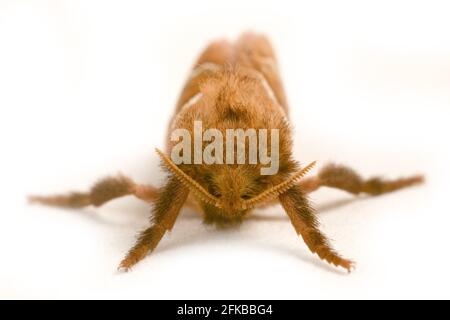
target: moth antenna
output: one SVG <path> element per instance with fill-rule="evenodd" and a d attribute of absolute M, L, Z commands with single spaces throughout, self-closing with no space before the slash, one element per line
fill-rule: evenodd
<path fill-rule="evenodd" d="M 216 197 L 212 195 L 206 190 L 197 182 L 184 172 L 166 155 L 162 151 L 157 148 L 154 148 L 162 160 L 164 165 L 169 171 L 173 173 L 175 177 L 192 191 L 202 200 L 209 204 L 213 205 L 220 208 L 220 200 Z"/>
<path fill-rule="evenodd" d="M 268 201 L 280 195 L 285 192 L 289 189 L 300 179 L 310 171 L 315 165 L 317 161 L 313 161 L 308 165 L 304 168 L 300 170 L 286 180 L 277 185 L 276 185 L 254 197 L 248 200 L 243 201 L 242 206 L 243 209 L 249 209 L 254 207 L 259 203 Z"/>

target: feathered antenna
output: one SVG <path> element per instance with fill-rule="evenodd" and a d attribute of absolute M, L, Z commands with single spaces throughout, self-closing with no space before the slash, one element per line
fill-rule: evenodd
<path fill-rule="evenodd" d="M 220 199 L 212 195 L 197 182 L 184 172 L 167 156 L 160 150 L 156 148 L 156 151 L 162 160 L 165 167 L 175 175 L 179 180 L 182 183 L 188 187 L 192 191 L 202 200 L 209 204 L 213 205 L 219 208 L 223 207 Z M 279 184 L 269 189 L 250 199 L 243 201 L 241 201 L 240 206 L 243 210 L 253 208 L 260 203 L 269 201 L 272 199 L 277 197 L 289 189 L 301 178 L 314 167 L 316 163 L 315 161 L 296 173 L 286 180 Z"/>
<path fill-rule="evenodd" d="M 250 199 L 246 200 L 242 202 L 242 209 L 249 209 L 253 208 L 258 204 L 269 201 L 285 192 L 289 189 L 301 178 L 315 166 L 316 161 L 314 161 L 301 170 L 296 173 L 286 180 L 277 185 L 276 185 L 254 197 Z"/>
<path fill-rule="evenodd" d="M 173 173 L 178 180 L 186 186 L 198 196 L 202 200 L 209 204 L 213 205 L 219 208 L 221 207 L 220 200 L 216 197 L 212 195 L 206 190 L 197 182 L 188 175 L 181 170 L 175 163 L 160 150 L 156 147 L 156 151 L 162 160 L 166 168 Z"/>

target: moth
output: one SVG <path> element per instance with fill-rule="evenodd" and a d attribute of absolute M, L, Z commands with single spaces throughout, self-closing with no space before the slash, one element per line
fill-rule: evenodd
<path fill-rule="evenodd" d="M 361 194 L 378 195 L 421 183 L 424 178 L 419 175 L 391 180 L 376 177 L 365 180 L 352 169 L 342 165 L 328 164 L 320 170 L 317 176 L 303 178 L 315 163 L 302 167 L 294 158 L 292 151 L 292 132 L 287 101 L 280 77 L 276 58 L 270 42 L 265 36 L 254 33 L 244 33 L 234 43 L 227 40 L 217 40 L 206 47 L 197 60 L 179 98 L 174 115 L 170 121 L 166 144 L 165 153 L 157 149 L 162 165 L 167 173 L 167 179 L 162 187 L 140 184 L 125 176 L 114 176 L 101 179 L 87 192 L 75 192 L 52 196 L 30 196 L 30 202 L 62 207 L 79 208 L 92 205 L 98 207 L 113 199 L 131 195 L 152 204 L 151 225 L 139 234 L 136 242 L 119 265 L 119 269 L 128 270 L 155 248 L 166 233 L 173 228 L 181 209 L 185 206 L 193 208 L 203 215 L 203 222 L 221 227 L 230 227 L 241 223 L 254 209 L 279 203 L 286 213 L 295 230 L 303 239 L 310 251 L 326 262 L 350 271 L 354 266 L 354 262 L 343 257 L 333 249 L 327 237 L 320 231 L 317 217 L 308 200 L 308 194 L 322 187 L 338 188 L 355 195 Z M 195 124 L 200 121 L 202 125 L 200 134 L 212 128 L 217 136 L 226 136 L 227 130 L 267 130 L 266 145 L 274 156 L 272 148 L 276 141 L 276 174 L 262 174 L 262 169 L 267 168 L 267 163 L 250 163 L 250 139 L 244 139 L 243 144 L 231 146 L 232 152 L 216 148 L 209 153 L 213 160 L 208 163 L 200 161 L 182 162 L 172 159 L 177 155 L 183 159 L 200 155 L 193 147 L 180 148 L 173 134 L 177 129 L 194 138 L 196 132 Z M 200 150 L 206 150 L 206 144 L 214 139 L 212 134 L 207 137 L 195 138 Z M 224 157 L 228 160 L 236 160 L 239 150 L 247 151 L 241 161 L 224 162 Z M 260 143 L 264 144 L 264 138 L 257 137 Z M 278 140 L 274 139 L 274 132 L 278 132 Z"/>

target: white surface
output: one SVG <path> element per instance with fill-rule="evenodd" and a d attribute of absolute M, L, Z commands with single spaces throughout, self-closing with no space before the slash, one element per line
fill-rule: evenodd
<path fill-rule="evenodd" d="M 449 3 L 444 1 L 311 2 L 287 1 L 163 1 L 30 1 L 4 0 L 0 2 L 0 137 L 1 141 L 0 276 L 0 298 L 449 298 L 449 224 L 448 194 L 450 74 Z M 248 28 L 269 34 L 278 54 L 296 128 L 295 155 L 304 163 L 317 159 L 320 165 L 331 160 L 350 165 L 366 176 L 380 174 L 390 177 L 421 172 L 427 175 L 426 185 L 380 197 L 353 201 L 350 195 L 334 190 L 321 190 L 310 197 L 319 211 L 322 227 L 342 254 L 357 261 L 357 270 L 350 276 L 325 264 L 308 252 L 279 206 L 257 214 L 271 219 L 250 219 L 237 230 L 219 231 L 203 226 L 194 212 L 184 211 L 170 236 L 165 237 L 156 251 L 127 274 L 117 274 L 115 268 L 134 240 L 134 234 L 148 225 L 149 206 L 134 199 L 121 199 L 98 209 L 71 211 L 26 205 L 25 196 L 30 193 L 44 194 L 86 188 L 99 177 L 120 171 L 139 181 L 160 184 L 162 177 L 153 147 L 162 147 L 166 125 L 191 64 L 209 40 L 223 36 L 234 37 Z M 347 205 L 331 208 L 335 202 Z"/>

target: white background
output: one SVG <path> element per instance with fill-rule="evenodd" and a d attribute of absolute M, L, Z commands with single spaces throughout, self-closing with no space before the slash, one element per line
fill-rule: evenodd
<path fill-rule="evenodd" d="M 448 189 L 450 90 L 450 6 L 447 1 L 235 1 L 50 1 L 0 0 L 0 164 L 0 297 L 5 298 L 434 298 L 449 298 L 450 279 Z M 26 194 L 45 194 L 87 188 L 99 177 L 121 171 L 138 181 L 160 185 L 163 179 L 153 147 L 162 147 L 166 126 L 180 90 L 194 60 L 208 41 L 224 36 L 234 38 L 247 29 L 267 33 L 277 51 L 295 126 L 295 156 L 303 163 L 318 159 L 319 165 L 331 161 L 348 164 L 366 176 L 382 174 L 388 178 L 424 172 L 427 184 L 376 198 L 354 198 L 341 191 L 323 189 L 310 196 L 318 210 L 323 230 L 342 254 L 357 261 L 357 270 L 350 275 L 327 265 L 308 252 L 279 206 L 258 213 L 237 229 L 220 231 L 204 226 L 196 213 L 184 210 L 172 233 L 164 238 L 157 250 L 125 275 L 116 272 L 117 265 L 133 243 L 136 232 L 148 226 L 149 206 L 131 198 L 114 201 L 101 208 L 72 211 L 27 205 Z"/>

